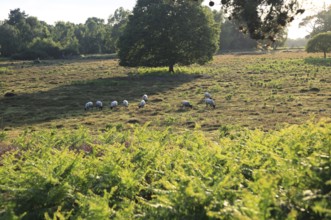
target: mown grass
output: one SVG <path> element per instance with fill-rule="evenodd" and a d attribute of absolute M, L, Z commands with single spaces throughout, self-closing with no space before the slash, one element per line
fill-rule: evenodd
<path fill-rule="evenodd" d="M 212 136 L 220 127 L 233 125 L 268 130 L 284 126 L 284 124 L 300 124 L 313 117 L 317 119 L 330 116 L 331 82 L 330 66 L 326 65 L 327 61 L 320 61 L 317 55 L 312 56 L 305 53 L 276 53 L 260 55 L 224 55 L 216 56 L 210 64 L 203 66 L 194 65 L 187 67 L 176 67 L 176 74 L 169 74 L 166 68 L 128 68 L 120 67 L 115 59 L 86 59 L 51 61 L 46 60 L 37 65 L 30 62 L 21 62 L 1 61 L 1 68 L 6 71 L 1 74 L 0 93 L 0 127 L 12 135 L 27 128 L 36 130 L 48 128 L 76 128 L 80 125 L 85 125 L 96 131 L 107 127 L 112 124 L 122 124 L 126 126 L 131 123 L 143 124 L 148 122 L 157 128 L 170 126 L 174 126 L 180 130 L 190 129 L 198 124 Z M 125 98 L 131 103 L 128 109 L 121 107 L 113 111 L 106 107 L 103 111 L 95 111 L 85 112 L 83 106 L 88 101 L 102 100 L 107 107 L 112 100 L 117 100 L 121 103 Z M 205 91 L 212 93 L 217 105 L 216 109 L 206 108 L 202 100 Z M 145 109 L 137 109 L 141 96 L 146 93 L 150 96 L 150 100 Z M 183 99 L 191 101 L 194 106 L 193 110 L 182 110 L 179 105 Z M 12 92 L 18 95 L 10 98 L 2 96 L 7 92 Z"/>

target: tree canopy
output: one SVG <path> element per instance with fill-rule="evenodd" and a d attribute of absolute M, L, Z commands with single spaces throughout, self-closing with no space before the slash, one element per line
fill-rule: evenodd
<path fill-rule="evenodd" d="M 326 53 L 331 51 L 331 32 L 326 32 L 328 33 L 321 33 L 316 35 L 311 39 L 308 42 L 306 47 L 306 51 L 309 52 L 323 52 L 324 54 L 324 58 L 326 58 Z"/>
<path fill-rule="evenodd" d="M 138 0 L 136 5 L 133 10 L 133 14 L 129 16 L 129 20 L 123 34 L 119 40 L 119 50 L 118 55 L 120 59 L 120 65 L 127 66 L 169 66 L 169 71 L 173 71 L 174 64 L 182 64 L 186 65 L 194 63 L 202 64 L 207 62 L 211 59 L 218 47 L 219 27 L 215 22 L 211 10 L 207 7 L 201 6 L 201 2 L 189 2 L 184 0 L 170 1 Z"/>
<path fill-rule="evenodd" d="M 240 30 L 244 33 L 248 33 L 252 39 L 259 40 L 269 39 L 274 42 L 277 37 L 288 24 L 293 21 L 296 15 L 304 13 L 305 10 L 301 8 L 301 2 L 303 1 L 297 0 L 219 0 L 221 6 L 227 15 L 229 20 L 234 20 L 238 25 Z M 215 4 L 214 1 L 210 1 L 209 5 L 213 6 Z"/>

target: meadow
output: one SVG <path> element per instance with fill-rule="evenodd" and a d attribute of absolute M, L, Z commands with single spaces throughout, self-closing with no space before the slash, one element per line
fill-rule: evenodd
<path fill-rule="evenodd" d="M 266 219 L 328 219 L 331 215 L 331 182 L 330 178 L 331 132 L 331 59 L 320 59 L 321 54 L 307 54 L 303 52 L 280 52 L 267 54 L 248 54 L 218 55 L 208 65 L 176 66 L 175 73 L 168 73 L 166 68 L 126 68 L 118 66 L 118 60 L 99 57 L 70 60 L 43 60 L 39 65 L 29 61 L 0 61 L 0 194 L 0 218 L 9 219 Z M 84 111 L 84 103 L 101 99 L 106 107 L 102 110 Z M 206 91 L 211 93 L 216 103 L 216 109 L 206 107 L 203 100 Z M 120 106 L 111 110 L 108 106 L 114 99 L 121 103 L 125 98 L 131 103 L 128 108 Z M 144 93 L 150 95 L 146 107 L 138 110 L 138 103 Z M 193 109 L 183 109 L 180 105 L 182 100 L 189 100 L 193 105 Z M 10 92 L 15 96 L 5 97 Z"/>
<path fill-rule="evenodd" d="M 330 117 L 331 86 L 330 60 L 317 59 L 318 55 L 311 56 L 304 53 L 278 53 L 261 55 L 217 55 L 212 63 L 202 66 L 176 67 L 174 74 L 169 74 L 165 68 L 130 68 L 118 67 L 118 60 L 88 59 L 52 61 L 47 60 L 38 65 L 31 62 L 1 62 L 0 77 L 0 94 L 11 92 L 15 93 L 16 97 L 0 97 L 0 128 L 7 131 L 10 135 L 27 128 L 34 130 L 49 128 L 76 128 L 83 125 L 95 130 L 99 130 L 117 124 L 124 126 L 131 123 L 137 123 L 142 125 L 147 122 L 158 129 L 173 126 L 180 130 L 193 128 L 198 125 L 213 136 L 221 126 L 237 126 L 252 129 L 261 129 L 265 131 L 281 127 L 285 124 L 300 124 L 312 118 Z M 102 100 L 106 108 L 102 111 L 84 111 L 84 104 L 88 101 Z M 216 109 L 207 109 L 203 101 L 203 96 L 206 91 L 211 93 L 216 102 Z M 130 104 L 128 109 L 121 107 L 114 110 L 108 108 L 110 101 L 117 100 L 120 104 L 126 98 Z M 150 100 L 145 109 L 136 108 L 144 93 L 149 95 Z M 179 107 L 182 100 L 189 100 L 194 106 L 193 110 L 184 110 Z"/>

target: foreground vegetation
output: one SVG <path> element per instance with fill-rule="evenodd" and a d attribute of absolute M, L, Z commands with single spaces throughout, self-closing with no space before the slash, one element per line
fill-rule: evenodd
<path fill-rule="evenodd" d="M 252 131 L 244 129 L 234 135 L 224 129 L 219 132 L 220 137 L 218 141 L 212 141 L 198 128 L 179 135 L 170 128 L 157 131 L 146 126 L 132 126 L 128 131 L 119 126 L 108 129 L 92 136 L 86 128 L 80 128 L 76 131 L 68 130 L 55 130 L 36 132 L 27 131 L 13 141 L 10 149 L 1 156 L 0 177 L 1 202 L 0 217 L 7 219 L 19 218 L 26 219 L 163 219 L 331 219 L 331 184 L 330 175 L 331 123 L 322 121 L 316 124 L 308 123 L 266 133 L 259 130 Z"/>

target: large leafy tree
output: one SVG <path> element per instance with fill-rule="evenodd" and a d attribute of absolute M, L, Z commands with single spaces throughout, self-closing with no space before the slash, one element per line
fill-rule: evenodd
<path fill-rule="evenodd" d="M 212 12 L 209 8 L 201 6 L 201 2 L 197 1 L 187 1 L 183 0 L 169 1 L 163 0 L 159 1 L 151 0 L 138 0 L 133 10 L 133 14 L 129 16 L 129 20 L 123 34 L 119 40 L 119 50 L 118 55 L 120 59 L 120 65 L 127 66 L 169 66 L 169 71 L 173 71 L 174 64 L 179 64 L 188 65 L 194 63 L 203 64 L 211 60 L 214 53 L 217 49 L 218 45 L 219 28 L 215 23 Z"/>
<path fill-rule="evenodd" d="M 321 33 L 316 35 L 311 39 L 308 42 L 306 47 L 306 51 L 309 52 L 323 52 L 324 54 L 324 58 L 326 58 L 326 53 L 331 51 L 331 32 L 326 32 L 328 33 Z"/>

